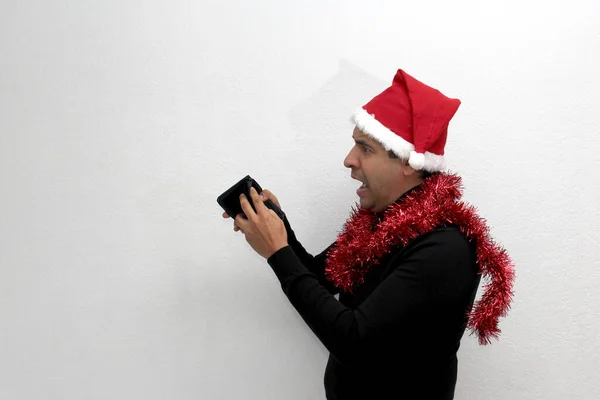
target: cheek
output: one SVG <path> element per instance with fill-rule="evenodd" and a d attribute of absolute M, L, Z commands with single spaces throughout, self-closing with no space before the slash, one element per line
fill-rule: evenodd
<path fill-rule="evenodd" d="M 375 194 L 382 194 L 387 195 L 386 193 L 398 184 L 400 179 L 400 174 L 398 169 L 385 163 L 382 163 L 378 165 L 371 165 L 367 175 L 367 179 L 371 188 Z"/>

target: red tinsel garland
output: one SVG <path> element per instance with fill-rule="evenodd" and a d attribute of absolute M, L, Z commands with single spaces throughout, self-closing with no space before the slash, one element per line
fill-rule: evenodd
<path fill-rule="evenodd" d="M 494 242 L 484 220 L 477 215 L 475 208 L 461 201 L 462 193 L 461 178 L 455 175 L 441 173 L 426 179 L 419 189 L 410 192 L 398 202 L 389 207 L 381 219 L 377 214 L 361 208 L 354 208 L 334 246 L 327 255 L 326 276 L 340 289 L 349 292 L 364 282 L 365 274 L 396 246 L 404 246 L 413 239 L 436 228 L 456 224 L 468 238 L 475 241 L 478 265 L 483 278 L 489 280 L 480 299 L 469 313 L 468 328 L 478 335 L 480 344 L 490 344 L 492 337 L 499 338 L 498 319 L 507 315 L 513 295 L 514 268 L 511 260 L 505 249 Z"/>

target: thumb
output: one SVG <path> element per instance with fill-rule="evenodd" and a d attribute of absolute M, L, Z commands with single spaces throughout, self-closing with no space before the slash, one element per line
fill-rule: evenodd
<path fill-rule="evenodd" d="M 272 201 L 279 207 L 281 207 L 277 198 L 272 192 L 267 189 L 264 189 L 261 194 L 263 195 L 262 199 L 265 200 L 267 199 Z"/>

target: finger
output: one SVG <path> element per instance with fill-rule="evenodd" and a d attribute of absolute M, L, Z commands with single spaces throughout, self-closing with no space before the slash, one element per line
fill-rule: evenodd
<path fill-rule="evenodd" d="M 241 195 L 240 196 L 240 204 L 243 211 L 246 217 L 246 219 L 251 220 L 255 218 L 256 214 L 253 209 L 249 202 L 249 199 L 243 194 Z"/>
<path fill-rule="evenodd" d="M 222 214 L 223 218 L 229 218 L 229 214 L 226 212 L 225 212 Z"/>
<path fill-rule="evenodd" d="M 264 189 L 261 194 L 262 195 L 264 195 L 264 198 L 272 201 L 279 207 L 281 207 L 279 202 L 276 196 L 271 192 L 267 189 Z"/>
<path fill-rule="evenodd" d="M 250 191 L 250 195 L 252 199 L 253 203 L 256 208 L 257 212 L 257 214 L 261 214 L 268 210 L 263 201 L 262 202 L 258 193 L 254 187 L 252 187 Z"/>
<path fill-rule="evenodd" d="M 248 219 L 246 218 L 244 214 L 238 214 L 235 219 L 235 225 L 237 226 L 238 230 L 242 230 L 242 232 L 246 231 L 249 223 Z"/>
<path fill-rule="evenodd" d="M 233 228 L 235 232 L 241 231 L 243 234 L 243 230 L 235 223 L 234 224 L 234 228 Z"/>

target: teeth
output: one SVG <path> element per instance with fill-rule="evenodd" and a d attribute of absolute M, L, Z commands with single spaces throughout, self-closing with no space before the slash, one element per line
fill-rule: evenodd
<path fill-rule="evenodd" d="M 368 184 L 359 180 L 358 178 L 353 176 L 352 178 L 356 180 L 361 182 L 363 184 L 359 187 L 362 188 L 368 188 Z"/>

